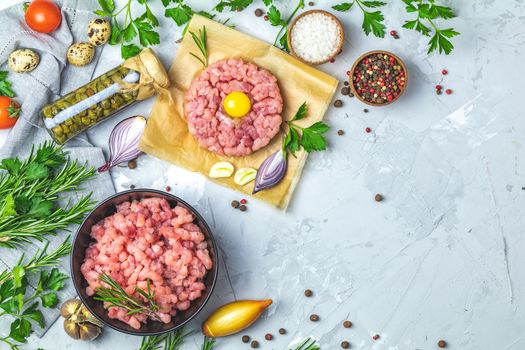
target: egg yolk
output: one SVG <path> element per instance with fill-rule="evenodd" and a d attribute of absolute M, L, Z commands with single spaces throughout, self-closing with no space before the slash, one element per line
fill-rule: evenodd
<path fill-rule="evenodd" d="M 245 93 L 236 91 L 231 93 L 226 96 L 223 102 L 223 107 L 225 111 L 230 117 L 235 118 L 239 118 L 243 117 L 248 114 L 251 109 L 251 102 L 249 98 Z"/>

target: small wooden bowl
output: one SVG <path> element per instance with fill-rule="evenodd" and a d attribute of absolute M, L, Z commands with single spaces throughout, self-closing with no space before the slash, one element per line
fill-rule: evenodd
<path fill-rule="evenodd" d="M 407 69 L 403 61 L 399 57 L 392 53 L 387 51 L 381 50 L 374 50 L 365 53 L 358 58 L 354 63 L 350 71 L 349 82 L 349 86 L 353 95 L 357 98 L 362 102 L 368 105 L 373 106 L 384 106 L 390 104 L 395 101 L 403 94 L 407 87 L 409 74 Z M 399 64 L 402 68 L 405 74 L 405 86 L 400 91 L 397 97 L 396 97 L 391 101 L 387 101 L 381 104 L 377 103 L 370 102 L 366 100 L 358 94 L 354 86 L 353 78 L 355 70 L 358 64 L 365 58 L 374 54 L 383 54 L 394 57 Z"/>
<path fill-rule="evenodd" d="M 344 39 L 344 29 L 342 24 L 336 16 L 329 12 L 322 10 L 310 10 L 304 12 L 295 18 L 289 26 L 288 29 L 287 40 L 287 44 L 291 54 L 296 58 L 305 63 L 311 65 L 319 65 L 328 62 L 337 56 L 342 50 Z M 320 13 L 327 16 L 331 18 L 336 22 L 339 29 L 340 37 L 339 44 L 337 48 L 330 56 L 323 60 L 319 61 L 308 61 L 297 55 L 293 48 L 291 41 L 292 33 L 295 25 L 298 20 L 303 17 L 314 13 Z"/>

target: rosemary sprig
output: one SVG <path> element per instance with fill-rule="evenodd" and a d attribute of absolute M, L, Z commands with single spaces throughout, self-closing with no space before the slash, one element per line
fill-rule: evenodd
<path fill-rule="evenodd" d="M 201 345 L 201 350 L 211 350 L 214 348 L 216 341 L 215 339 L 207 338 L 209 337 L 205 336 L 203 342 L 202 347 Z"/>
<path fill-rule="evenodd" d="M 298 344 L 295 348 L 289 350 L 318 350 L 322 349 L 320 347 L 314 338 L 310 337 L 308 337 Z"/>
<path fill-rule="evenodd" d="M 140 313 L 148 315 L 152 319 L 158 320 L 158 316 L 154 313 L 159 310 L 159 308 L 154 299 L 156 293 L 152 292 L 149 278 L 147 281 L 147 292 L 135 286 L 135 291 L 147 301 L 146 304 L 127 294 L 121 286 L 106 273 L 99 274 L 99 280 L 108 286 L 106 287 L 100 287 L 96 289 L 96 294 L 94 298 L 96 300 L 104 302 L 109 304 L 109 307 L 119 307 L 128 311 L 128 315 L 132 315 Z"/>
<path fill-rule="evenodd" d="M 179 350 L 183 344 L 186 337 L 192 334 L 193 332 L 184 333 L 184 329 L 183 327 L 167 334 L 152 336 L 143 337 L 140 348 L 138 350 Z M 162 348 L 162 344 L 164 345 Z"/>
<path fill-rule="evenodd" d="M 189 32 L 202 55 L 202 58 L 193 53 L 189 53 L 202 63 L 204 67 L 208 66 L 207 43 L 207 35 L 206 28 L 204 25 L 202 28 L 198 30 L 198 35 L 191 31 L 189 31 Z"/>
<path fill-rule="evenodd" d="M 46 243 L 43 248 L 39 250 L 26 262 L 22 265 L 22 263 L 24 256 L 22 255 L 18 264 L 22 266 L 26 272 L 32 272 L 47 267 L 54 267 L 58 265 L 60 258 L 65 256 L 69 254 L 72 246 L 70 242 L 68 237 L 62 244 L 53 251 L 49 253 L 47 251 L 49 242 Z M 0 275 L 0 285 L 4 283 L 7 280 L 13 278 L 13 270 L 4 270 Z"/>

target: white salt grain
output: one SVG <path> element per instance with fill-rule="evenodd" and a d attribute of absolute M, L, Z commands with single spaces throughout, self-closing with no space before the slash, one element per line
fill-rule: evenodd
<path fill-rule="evenodd" d="M 304 16 L 298 19 L 292 29 L 291 36 L 291 45 L 296 55 L 308 62 L 317 62 L 324 61 L 336 52 L 340 44 L 342 35 L 341 30 L 337 22 L 331 17 L 322 13 L 315 12 Z"/>

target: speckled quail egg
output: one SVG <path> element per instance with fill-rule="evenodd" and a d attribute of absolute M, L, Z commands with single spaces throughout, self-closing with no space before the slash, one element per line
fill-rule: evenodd
<path fill-rule="evenodd" d="M 38 54 L 34 51 L 30 49 L 20 49 L 13 51 L 10 55 L 8 59 L 8 65 L 12 71 L 19 73 L 24 73 L 29 72 L 35 69 L 39 63 L 40 59 Z"/>
<path fill-rule="evenodd" d="M 95 46 L 99 46 L 105 44 L 109 39 L 111 35 L 111 25 L 107 20 L 98 18 L 91 21 L 88 26 L 87 32 L 89 39 L 90 43 Z"/>
<path fill-rule="evenodd" d="M 83 66 L 89 64 L 92 60 L 94 56 L 95 51 L 94 46 L 89 43 L 81 42 L 80 43 L 76 43 L 72 45 L 68 48 L 67 55 L 67 59 L 70 64 L 77 66 Z"/>

